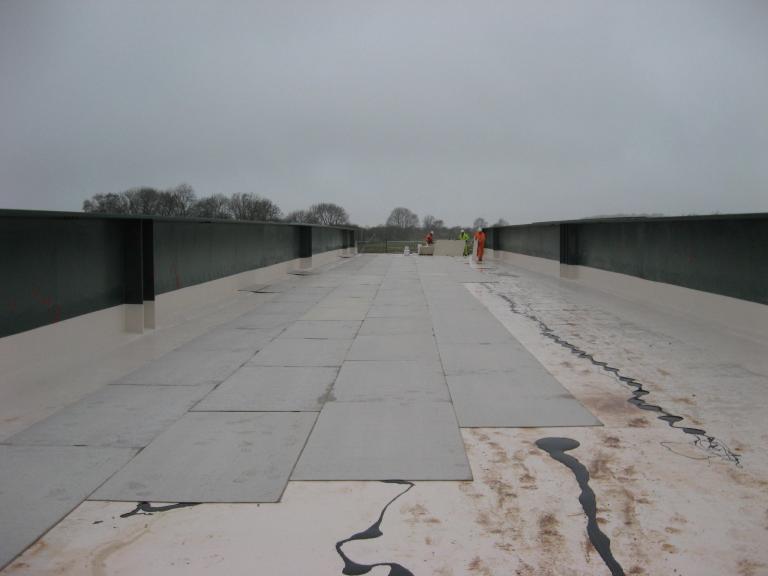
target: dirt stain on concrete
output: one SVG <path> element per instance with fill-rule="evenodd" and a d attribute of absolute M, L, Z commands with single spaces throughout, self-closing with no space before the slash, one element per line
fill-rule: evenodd
<path fill-rule="evenodd" d="M 613 448 L 619 448 L 620 446 L 620 441 L 618 437 L 612 436 L 608 436 L 603 440 L 603 444 L 608 447 Z"/>
<path fill-rule="evenodd" d="M 469 563 L 467 567 L 470 572 L 484 576 L 493 576 L 493 572 L 491 570 L 484 562 L 479 556 L 475 556 Z"/>
<path fill-rule="evenodd" d="M 404 505 L 400 509 L 402 514 L 406 515 L 405 521 L 409 524 L 413 526 L 421 524 L 440 524 L 441 520 L 433 516 L 425 506 L 421 504 L 417 504 L 409 506 Z"/>
<path fill-rule="evenodd" d="M 745 559 L 739 561 L 737 571 L 738 576 L 757 576 L 765 574 L 766 564 Z"/>

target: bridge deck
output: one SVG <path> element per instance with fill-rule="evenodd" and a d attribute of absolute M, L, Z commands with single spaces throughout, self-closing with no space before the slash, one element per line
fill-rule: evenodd
<path fill-rule="evenodd" d="M 41 419 L 21 401 L 17 411 L 25 426 L 0 428 L 0 511 L 14 521 L 0 523 L 0 566 L 42 537 L 3 573 L 199 573 L 340 574 L 345 560 L 334 544 L 371 527 L 389 501 L 403 493 L 385 513 L 379 538 L 342 545 L 348 564 L 398 563 L 414 574 L 578 574 L 625 573 L 758 574 L 768 570 L 768 553 L 764 548 L 768 463 L 762 443 L 768 433 L 763 416 L 768 357 L 764 343 L 689 316 L 627 300 L 493 261 L 479 267 L 460 259 L 362 255 L 303 276 L 291 276 L 256 293 L 242 293 L 228 303 L 182 325 L 159 330 L 81 369 L 89 378 L 77 397 Z M 121 517 L 142 502 L 204 504 Z M 597 512 L 581 507 L 593 492 Z"/>

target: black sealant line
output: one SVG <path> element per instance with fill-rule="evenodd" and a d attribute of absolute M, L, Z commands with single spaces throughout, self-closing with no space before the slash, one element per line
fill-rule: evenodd
<path fill-rule="evenodd" d="M 136 515 L 151 515 L 156 512 L 163 512 L 175 509 L 196 506 L 201 503 L 178 503 L 161 506 L 154 506 L 149 502 L 143 501 L 145 502 L 138 502 L 135 509 L 119 516 L 122 518 L 127 518 Z"/>
<path fill-rule="evenodd" d="M 414 576 L 412 572 L 399 564 L 391 562 L 384 562 L 372 564 L 360 564 L 350 559 L 341 548 L 350 541 L 361 540 L 374 539 L 382 536 L 381 525 L 385 514 L 388 508 L 392 503 L 414 487 L 414 483 L 402 480 L 385 480 L 382 482 L 396 484 L 407 485 L 408 487 L 393 498 L 384 506 L 376 522 L 364 531 L 355 534 L 347 538 L 336 543 L 336 551 L 342 559 L 344 563 L 343 574 L 349 576 L 354 576 L 367 574 L 374 568 L 380 566 L 389 566 L 389 576 Z"/>
<path fill-rule="evenodd" d="M 490 284 L 484 284 L 486 288 L 506 301 L 513 313 L 524 316 L 537 324 L 542 335 L 552 340 L 580 358 L 584 358 L 616 378 L 619 382 L 633 388 L 632 395 L 627 401 L 640 409 L 660 414 L 656 417 L 665 422 L 671 427 L 695 437 L 694 444 L 709 454 L 741 466 L 741 456 L 731 451 L 724 442 L 709 434 L 703 429 L 675 425 L 684 418 L 671 413 L 660 406 L 646 402 L 643 398 L 650 393 L 641 382 L 634 378 L 622 375 L 620 369 L 602 361 L 595 359 L 593 355 L 585 351 L 558 335 L 544 322 L 532 312 L 520 310 L 514 300 L 508 295 L 493 290 Z"/>
<path fill-rule="evenodd" d="M 586 467 L 576 458 L 564 453 L 580 446 L 578 441 L 568 438 L 549 437 L 536 440 L 536 446 L 547 452 L 551 457 L 569 468 L 574 474 L 581 490 L 579 501 L 588 519 L 587 530 L 590 541 L 611 572 L 612 576 L 624 576 L 625 572 L 622 567 L 614 557 L 611 551 L 610 540 L 600 529 L 597 520 L 597 508 L 595 495 L 589 484 L 589 473 Z"/>

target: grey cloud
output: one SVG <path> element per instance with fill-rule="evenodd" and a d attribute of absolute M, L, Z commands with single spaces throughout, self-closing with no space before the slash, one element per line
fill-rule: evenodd
<path fill-rule="evenodd" d="M 287 212 L 323 200 L 343 204 L 358 224 L 381 223 L 393 206 L 405 205 L 420 214 L 432 213 L 452 224 L 467 223 L 477 216 L 521 222 L 623 212 L 705 213 L 768 210 L 768 113 L 768 4 L 762 2 L 664 1 L 372 2 L 76 2 L 9 0 L 0 6 L 0 206 L 77 210 L 85 196 L 139 185 L 170 186 L 186 180 L 201 194 L 255 192 L 270 197 Z"/>

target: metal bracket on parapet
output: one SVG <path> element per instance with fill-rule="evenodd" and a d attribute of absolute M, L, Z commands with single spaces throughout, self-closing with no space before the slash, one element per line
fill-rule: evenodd
<path fill-rule="evenodd" d="M 125 253 L 124 266 L 125 288 L 125 328 L 126 332 L 141 334 L 146 329 L 155 329 L 154 253 L 153 249 L 154 221 L 147 219 L 125 220 Z"/>
<path fill-rule="evenodd" d="M 312 269 L 312 255 L 313 251 L 312 238 L 312 226 L 297 226 L 298 242 L 299 250 L 297 266 L 290 270 L 288 274 L 299 275 L 307 275 L 311 273 Z"/>

